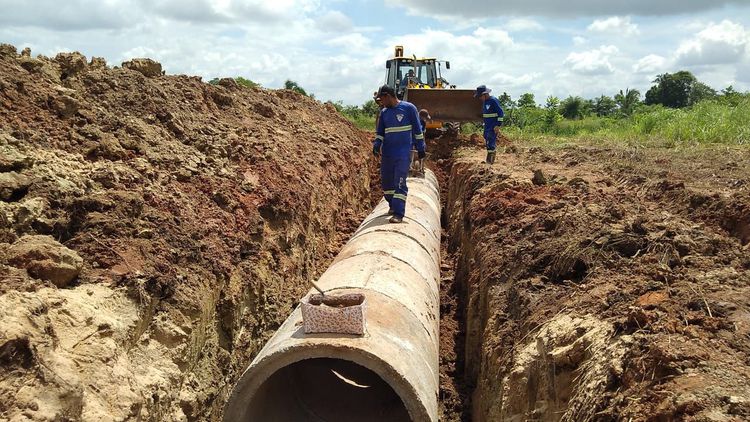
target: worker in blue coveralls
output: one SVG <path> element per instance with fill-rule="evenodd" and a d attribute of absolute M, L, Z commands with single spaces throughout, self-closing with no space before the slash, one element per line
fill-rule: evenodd
<path fill-rule="evenodd" d="M 381 182 L 385 198 L 389 205 L 390 223 L 401 223 L 404 217 L 408 191 L 407 180 L 410 164 L 412 143 L 414 142 L 420 159 L 426 157 L 424 137 L 417 110 L 413 104 L 398 99 L 393 88 L 383 85 L 377 93 L 378 100 L 383 107 L 379 116 L 373 148 L 373 154 L 377 157 L 382 155 L 381 166 Z"/>
<path fill-rule="evenodd" d="M 482 112 L 484 123 L 484 136 L 487 152 L 486 163 L 493 164 L 495 160 L 497 135 L 504 119 L 504 112 L 497 97 L 490 96 L 491 89 L 489 89 L 484 85 L 480 85 L 476 90 L 474 97 L 480 97 L 483 101 Z"/>

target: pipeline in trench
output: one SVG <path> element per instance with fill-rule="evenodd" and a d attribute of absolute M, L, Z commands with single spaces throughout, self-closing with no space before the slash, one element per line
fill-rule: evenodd
<path fill-rule="evenodd" d="M 449 253 L 449 240 L 444 229 L 448 220 L 443 209 L 447 198 L 452 145 L 442 150 L 432 149 L 433 172 L 429 171 L 424 179 L 409 179 L 409 202 L 404 225 L 388 225 L 386 218 L 387 205 L 382 201 L 365 220 L 318 283 L 324 289 L 342 293 L 364 289 L 368 297 L 368 334 L 362 339 L 302 334 L 300 311 L 296 310 L 250 365 L 235 387 L 225 412 L 224 421 L 264 420 L 363 421 L 470 421 L 469 390 L 471 384 L 464 379 L 465 288 L 460 271 L 455 271 L 456 244 Z"/>
<path fill-rule="evenodd" d="M 423 178 L 410 178 L 407 212 L 403 224 L 389 224 L 386 201 L 381 202 L 365 220 L 328 269 L 317 282 L 327 293 L 366 293 L 366 335 L 360 336 L 304 333 L 300 307 L 296 309 L 251 363 L 235 386 L 225 410 L 224 421 L 385 421 L 438 421 L 439 355 L 440 211 L 440 201 L 437 180 L 429 170 Z"/>

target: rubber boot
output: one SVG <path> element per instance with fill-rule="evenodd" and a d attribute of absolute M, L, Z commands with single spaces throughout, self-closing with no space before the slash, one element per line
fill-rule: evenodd
<path fill-rule="evenodd" d="M 490 157 L 491 153 L 488 151 L 486 156 L 485 163 L 490 164 Z"/>
<path fill-rule="evenodd" d="M 490 164 L 494 164 L 496 155 L 496 151 L 493 151 L 488 154 L 489 162 Z"/>

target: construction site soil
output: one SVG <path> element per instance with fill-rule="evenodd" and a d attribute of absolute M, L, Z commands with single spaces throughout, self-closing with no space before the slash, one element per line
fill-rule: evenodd
<path fill-rule="evenodd" d="M 33 58 L 6 45 L 0 48 L 0 408 L 0 420 L 31 421 L 219 420 L 229 388 L 335 255 L 371 207 L 368 167 L 370 141 L 329 106 L 287 90 L 244 89 L 227 78 L 214 87 L 193 76 L 162 76 L 158 63 L 142 60 L 109 69 L 100 58 L 88 61 L 78 53 L 61 54 L 53 59 Z"/>
<path fill-rule="evenodd" d="M 195 77 L 163 75 L 159 64 L 142 58 L 115 68 L 76 53 L 36 58 L 5 45 L 0 46 L 0 421 L 220 421 L 230 387 L 329 263 L 379 197 L 376 161 L 370 157 L 370 135 L 356 129 L 330 106 L 290 91 L 242 87 L 227 78 L 212 86 Z M 494 166 L 485 165 L 480 138 L 460 136 L 429 139 L 429 165 L 440 178 L 444 224 L 441 299 L 440 401 L 442 421 L 750 421 L 750 152 L 717 148 L 683 151 L 613 147 L 536 147 L 505 142 Z"/>
<path fill-rule="evenodd" d="M 745 149 L 705 149 L 685 151 L 591 147 L 546 148 L 514 146 L 505 138 L 508 153 L 498 155 L 495 166 L 486 165 L 476 137 L 445 141 L 453 155 L 443 154 L 443 185 L 447 187 L 445 215 L 447 256 L 443 290 L 441 344 L 444 421 L 750 421 L 750 153 Z M 446 150 L 436 142 L 433 152 Z"/>

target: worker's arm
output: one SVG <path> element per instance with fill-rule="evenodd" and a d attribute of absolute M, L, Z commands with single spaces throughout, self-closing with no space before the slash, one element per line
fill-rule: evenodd
<path fill-rule="evenodd" d="M 498 116 L 497 120 L 499 124 L 502 124 L 504 120 L 504 112 L 500 103 L 498 99 L 493 97 L 493 101 L 494 107 L 492 108 L 495 108 L 498 115 Z"/>
<path fill-rule="evenodd" d="M 424 138 L 423 129 L 421 125 L 419 116 L 416 107 L 412 105 L 409 109 L 409 118 L 412 123 L 412 128 L 413 142 L 418 152 L 419 158 L 425 158 L 425 147 L 426 147 Z"/>
<path fill-rule="evenodd" d="M 381 109 L 376 130 L 376 134 L 375 139 L 373 143 L 373 154 L 377 156 L 380 155 L 381 146 L 384 140 L 385 128 L 383 110 Z"/>

